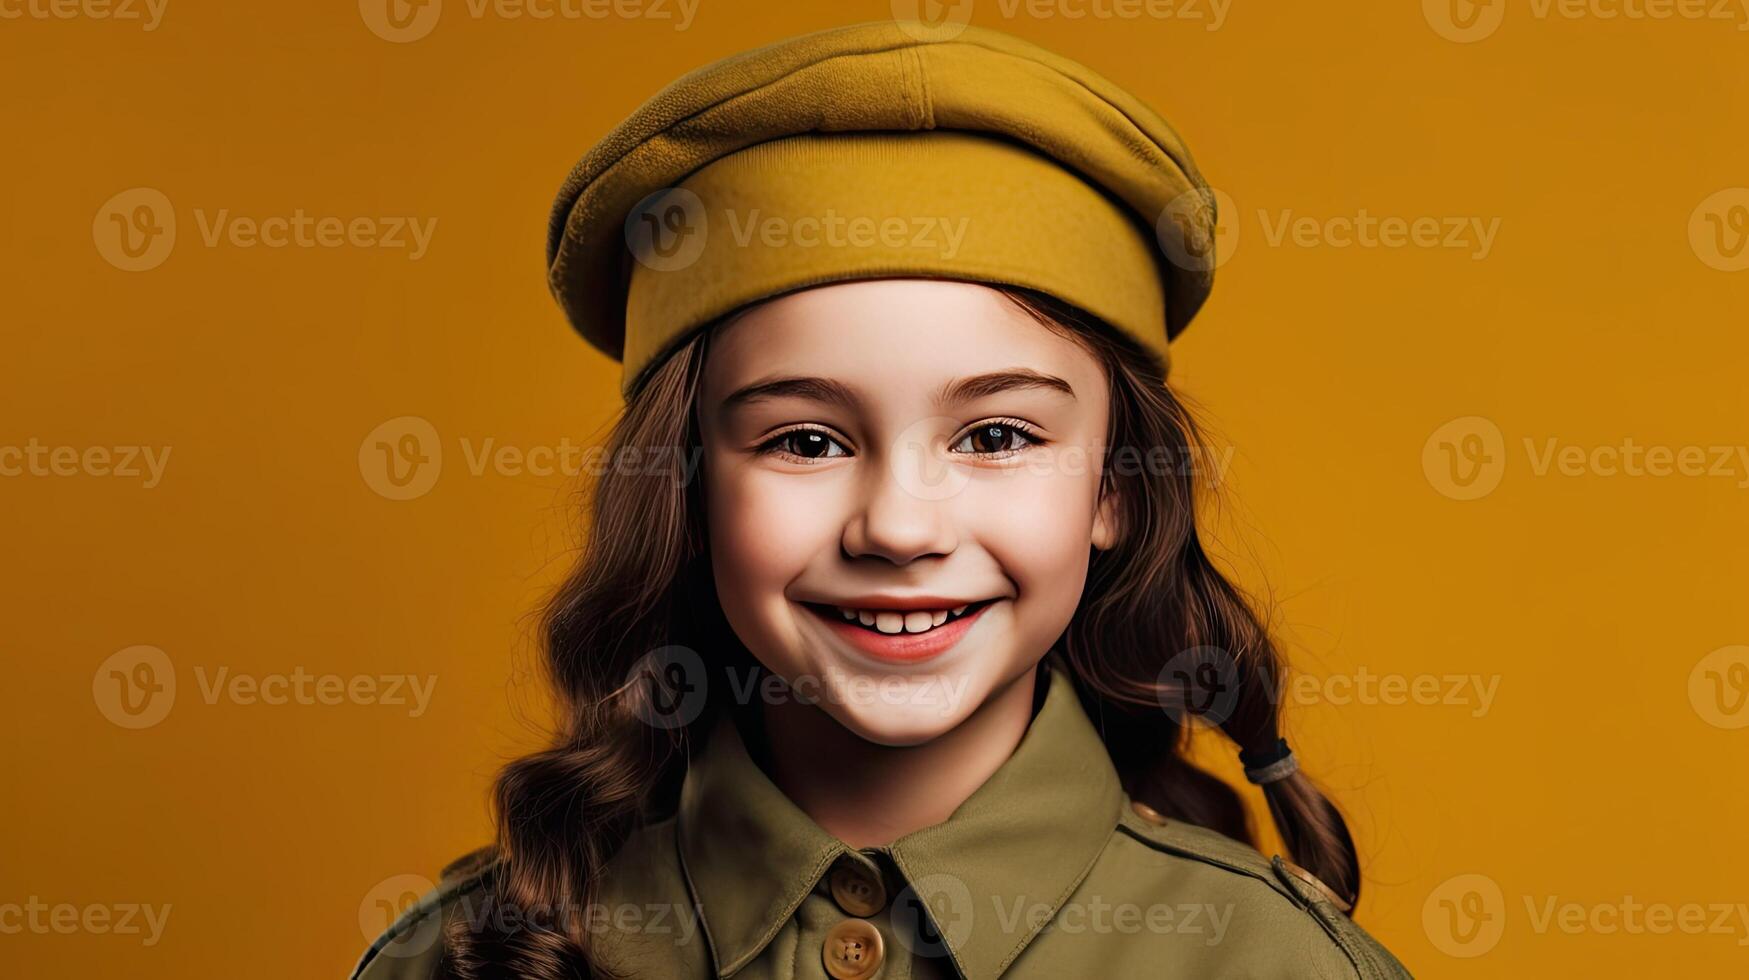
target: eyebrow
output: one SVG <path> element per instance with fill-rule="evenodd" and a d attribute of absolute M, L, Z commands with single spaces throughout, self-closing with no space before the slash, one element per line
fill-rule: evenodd
<path fill-rule="evenodd" d="M 1075 394 L 1071 385 L 1060 377 L 1022 368 L 1017 368 L 972 376 L 960 379 L 943 386 L 936 394 L 937 404 L 955 404 L 1009 391 L 1033 389 L 1055 390 L 1074 400 Z"/>
<path fill-rule="evenodd" d="M 723 409 L 731 409 L 751 402 L 769 398 L 794 397 L 839 405 L 847 410 L 855 407 L 856 399 L 850 389 L 841 383 L 830 379 L 815 377 L 787 376 L 758 381 L 738 389 L 726 397 L 722 403 Z"/>
<path fill-rule="evenodd" d="M 943 385 L 935 394 L 935 403 L 942 405 L 956 404 L 1008 391 L 1032 389 L 1045 389 L 1059 392 L 1073 399 L 1075 395 L 1072 386 L 1060 377 L 1022 368 L 1017 368 L 961 378 Z M 794 397 L 837 405 L 848 410 L 856 407 L 857 399 L 850 387 L 832 379 L 808 376 L 785 376 L 755 382 L 736 390 L 723 400 L 722 407 L 726 410 L 767 398 Z"/>

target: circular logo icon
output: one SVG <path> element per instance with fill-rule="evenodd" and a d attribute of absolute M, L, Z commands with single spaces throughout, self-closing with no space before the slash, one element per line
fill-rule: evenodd
<path fill-rule="evenodd" d="M 142 729 L 156 726 L 169 714 L 176 697 L 176 676 L 171 660 L 163 650 L 149 645 L 136 645 L 114 652 L 98 666 L 93 678 L 93 699 L 100 713 L 117 726 L 129 729 Z"/>
<path fill-rule="evenodd" d="M 1424 443 L 1422 458 L 1424 476 L 1435 490 L 1451 499 L 1463 501 L 1478 499 L 1491 493 L 1500 483 L 1506 467 L 1505 441 L 1502 432 L 1491 420 L 1477 415 L 1450 420 L 1437 428 Z"/>
<path fill-rule="evenodd" d="M 1749 268 L 1749 188 L 1736 187 L 1718 191 L 1704 199 L 1691 214 L 1688 225 L 1689 242 L 1694 253 L 1708 266 L 1721 271 L 1734 272 Z"/>
<path fill-rule="evenodd" d="M 1423 924 L 1426 935 L 1434 946 L 1449 956 L 1467 958 L 1483 955 L 1495 947 L 1503 934 L 1505 923 L 1505 902 L 1500 886 L 1492 879 L 1482 874 L 1462 874 L 1444 881 L 1430 893 L 1423 907 Z"/>
<path fill-rule="evenodd" d="M 381 936 L 424 896 L 434 890 L 435 886 L 428 878 L 415 874 L 398 874 L 382 880 L 369 890 L 360 903 L 358 921 L 366 942 L 373 942 Z M 392 957 L 412 957 L 429 950 L 442 931 L 441 916 L 429 915 L 420 919 L 413 928 L 400 934 L 395 941 L 380 950 L 380 955 Z"/>
<path fill-rule="evenodd" d="M 950 955 L 950 948 L 962 948 L 970 937 L 974 918 L 974 901 L 969 887 L 956 876 L 939 873 L 924 876 L 906 886 L 893 901 L 889 919 L 900 943 L 918 957 L 944 958 Z"/>
<path fill-rule="evenodd" d="M 1708 724 L 1723 729 L 1731 730 L 1749 727 L 1749 646 L 1736 645 L 1719 648 L 1704 657 L 1693 667 L 1688 680 L 1688 693 L 1691 705 L 1699 717 Z"/>
<path fill-rule="evenodd" d="M 1180 268 L 1196 271 L 1209 271 L 1219 267 L 1231 259 L 1239 243 L 1238 211 L 1231 197 L 1218 189 L 1203 190 L 1193 188 L 1178 195 L 1165 207 L 1157 218 L 1155 228 L 1158 243 L 1170 261 Z"/>
<path fill-rule="evenodd" d="M 1506 0 L 1422 0 L 1424 17 L 1432 29 L 1443 38 L 1458 43 L 1472 43 L 1489 37 L 1499 28 L 1504 19 Z"/>
<path fill-rule="evenodd" d="M 949 441 L 960 421 L 944 416 L 923 418 L 909 425 L 894 438 L 887 454 L 888 467 L 895 480 L 907 493 L 921 500 L 936 501 L 952 498 L 962 492 L 971 478 L 954 459 Z"/>
<path fill-rule="evenodd" d="M 890 0 L 890 11 L 899 28 L 913 39 L 924 42 L 947 41 L 959 36 L 970 22 L 973 14 L 974 0 Z"/>
<path fill-rule="evenodd" d="M 639 659 L 628 672 L 624 686 L 633 710 L 646 724 L 659 729 L 682 728 L 697 719 L 706 704 L 708 692 L 708 672 L 702 659 L 694 650 L 682 645 L 670 645 L 657 648 Z"/>
<path fill-rule="evenodd" d="M 624 225 L 624 237 L 629 250 L 639 263 L 655 271 L 672 271 L 688 267 L 698 259 L 704 250 L 708 228 L 708 216 L 703 202 L 694 192 L 680 188 L 666 188 L 646 196 L 629 212 Z"/>
<path fill-rule="evenodd" d="M 93 240 L 101 256 L 114 267 L 129 272 L 147 271 L 156 268 L 168 258 L 174 246 L 176 235 L 176 214 L 167 196 L 154 188 L 138 187 L 115 194 L 99 208 L 93 222 Z"/>
<path fill-rule="evenodd" d="M 363 481 L 377 494 L 390 500 L 403 501 L 423 496 L 431 490 L 440 475 L 442 464 L 441 442 L 434 426 L 425 419 L 414 416 L 402 416 L 383 422 L 366 435 L 358 449 L 358 464 Z"/>
<path fill-rule="evenodd" d="M 1157 678 L 1157 696 L 1162 708 L 1182 726 L 1193 720 L 1217 728 L 1228 720 L 1236 706 L 1240 688 L 1238 666 L 1234 657 L 1224 649 L 1212 646 L 1192 647 L 1175 655 L 1162 668 Z"/>
<path fill-rule="evenodd" d="M 441 0 L 359 0 L 360 15 L 367 27 L 380 38 L 393 43 L 408 43 L 424 38 L 434 29 L 441 15 Z"/>

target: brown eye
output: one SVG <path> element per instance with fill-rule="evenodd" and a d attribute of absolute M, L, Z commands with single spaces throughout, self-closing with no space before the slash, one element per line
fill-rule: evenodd
<path fill-rule="evenodd" d="M 1013 424 L 998 422 L 982 423 L 968 432 L 953 446 L 953 451 L 983 455 L 999 455 L 1013 452 L 1033 443 L 1024 430 Z"/>
<path fill-rule="evenodd" d="M 807 458 L 818 458 L 826 456 L 831 448 L 831 440 L 820 433 L 814 432 L 799 432 L 792 434 L 789 438 L 792 451 L 797 455 Z"/>
<path fill-rule="evenodd" d="M 846 448 L 822 430 L 800 429 L 777 435 L 762 448 L 766 450 L 779 452 L 805 459 L 813 460 L 850 455 Z"/>

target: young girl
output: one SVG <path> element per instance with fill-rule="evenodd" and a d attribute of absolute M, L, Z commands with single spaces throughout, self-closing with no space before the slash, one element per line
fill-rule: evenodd
<path fill-rule="evenodd" d="M 1405 976 L 1404 968 L 1347 917 L 1361 883 L 1354 846 L 1339 814 L 1298 769 L 1277 724 L 1282 666 L 1255 612 L 1206 557 L 1195 525 L 1199 437 L 1166 383 L 1167 341 L 1190 321 L 1211 285 L 1212 198 L 1177 136 L 1148 107 L 1082 67 L 997 32 L 881 22 L 819 33 L 746 53 L 688 75 L 648 102 L 585 157 L 559 195 L 548 245 L 553 290 L 584 337 L 623 362 L 626 410 L 614 430 L 583 559 L 547 610 L 548 663 L 563 725 L 551 747 L 508 765 L 496 784 L 497 843 L 447 868 L 443 882 L 370 948 L 358 977 L 748 977 Z M 1289 855 L 1266 859 L 1254 849 L 1239 794 L 1183 757 L 1194 717 L 1226 734 L 1264 795 Z"/>

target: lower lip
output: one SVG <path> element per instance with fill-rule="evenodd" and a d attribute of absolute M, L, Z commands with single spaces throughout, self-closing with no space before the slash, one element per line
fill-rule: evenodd
<path fill-rule="evenodd" d="M 809 607 L 810 611 L 823 620 L 845 640 L 860 651 L 877 660 L 901 664 L 916 664 L 933 658 L 952 648 L 973 624 L 994 602 L 987 602 L 976 610 L 955 620 L 921 633 L 881 633 L 843 620 L 840 615 Z"/>

